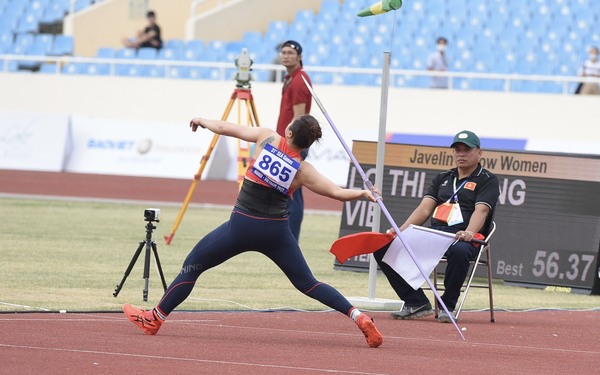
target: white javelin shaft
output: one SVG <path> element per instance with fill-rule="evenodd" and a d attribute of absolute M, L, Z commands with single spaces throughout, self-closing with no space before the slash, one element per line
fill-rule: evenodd
<path fill-rule="evenodd" d="M 404 240 L 398 227 L 391 215 L 383 203 L 381 197 L 374 189 L 373 185 L 366 175 L 348 146 L 344 140 L 313 89 L 304 77 L 301 76 L 314 99 L 320 109 L 335 133 L 355 167 L 359 173 L 364 183 L 372 192 L 378 204 L 395 231 L 397 236 L 424 278 L 438 301 L 450 318 L 462 339 L 465 340 L 465 339 L 453 316 L 447 308 L 429 277 L 425 272 L 413 252 L 408 243 Z"/>

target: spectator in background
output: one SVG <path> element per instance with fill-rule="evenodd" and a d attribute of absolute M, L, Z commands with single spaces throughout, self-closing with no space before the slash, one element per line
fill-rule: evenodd
<path fill-rule="evenodd" d="M 448 70 L 448 63 L 446 54 L 446 50 L 448 42 L 446 38 L 440 36 L 437 40 L 437 50 L 429 55 L 428 61 L 427 70 L 432 71 L 444 71 L 444 72 Z M 448 78 L 441 76 L 433 76 L 431 82 L 431 88 L 448 89 Z"/>
<path fill-rule="evenodd" d="M 159 49 L 162 48 L 161 32 L 160 28 L 156 22 L 156 15 L 154 11 L 147 11 L 146 17 L 148 21 L 148 25 L 143 30 L 139 31 L 135 38 L 127 38 L 122 41 L 124 45 L 129 48 L 143 48 L 147 47 Z"/>
<path fill-rule="evenodd" d="M 599 54 L 599 48 L 594 46 L 589 49 L 589 58 L 582 65 L 579 70 L 578 75 L 584 77 L 593 77 L 600 78 L 600 62 L 598 58 Z M 600 89 L 598 83 L 582 82 L 578 88 L 577 93 L 584 95 L 600 95 Z"/>
<path fill-rule="evenodd" d="M 297 117 L 305 114 L 309 114 L 313 97 L 302 79 L 303 76 L 310 85 L 311 82 L 309 77 L 303 69 L 302 56 L 302 48 L 300 44 L 293 40 L 288 40 L 281 45 L 280 53 L 281 64 L 286 68 L 287 72 L 284 78 L 279 116 L 276 130 L 279 135 L 284 136 L 287 126 Z M 288 215 L 289 225 L 292 233 L 298 242 L 300 229 L 303 218 L 304 206 L 302 189 L 298 188 L 287 202 Z M 301 152 L 302 161 L 308 156 L 308 148 Z"/>

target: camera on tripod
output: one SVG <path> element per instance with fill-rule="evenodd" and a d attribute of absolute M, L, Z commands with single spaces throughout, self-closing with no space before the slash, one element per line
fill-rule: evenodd
<path fill-rule="evenodd" d="M 149 208 L 144 210 L 144 220 L 150 222 L 159 222 L 160 210 L 160 209 L 153 208 Z"/>
<path fill-rule="evenodd" d="M 145 281 L 145 285 L 143 291 L 143 300 L 147 302 L 148 298 L 149 276 L 149 271 L 151 252 L 154 253 L 157 268 L 162 282 L 163 288 L 166 292 L 167 287 L 159 258 L 156 244 L 152 239 L 152 231 L 157 228 L 152 222 L 159 222 L 160 209 L 154 208 L 148 208 L 144 210 L 144 220 L 148 222 L 145 226 L 146 230 L 146 236 L 145 240 L 140 242 L 138 247 L 132 259 L 129 264 L 121 281 L 115 289 L 113 296 L 116 297 L 119 293 L 143 249 L 146 248 L 143 274 Z"/>

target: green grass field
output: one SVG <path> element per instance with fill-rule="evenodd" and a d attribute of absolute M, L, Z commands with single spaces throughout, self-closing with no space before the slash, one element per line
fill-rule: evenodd
<path fill-rule="evenodd" d="M 156 305 L 162 294 L 162 286 L 155 264 L 151 263 L 148 302 L 142 300 L 144 286 L 143 271 L 145 248 L 117 297 L 113 296 L 114 289 L 121 280 L 140 242 L 145 239 L 144 209 L 150 207 L 161 208 L 161 220 L 153 234 L 167 283 L 171 282 L 189 251 L 198 239 L 229 218 L 230 209 L 189 207 L 171 245 L 166 245 L 162 236 L 169 234 L 179 210 L 178 205 L 116 203 L 100 201 L 0 198 L 0 211 L 3 217 L 0 234 L 0 311 L 38 311 L 42 310 L 93 311 L 117 311 L 126 302 L 145 307 Z M 190 297 L 178 308 L 188 310 L 224 310 L 277 309 L 326 310 L 325 306 L 308 298 L 293 288 L 277 267 L 259 253 L 246 253 L 202 275 Z M 346 296 L 367 296 L 368 273 L 337 271 L 333 269 L 334 256 L 328 250 L 337 237 L 340 221 L 339 215 L 306 213 L 300 243 L 304 254 L 317 279 L 330 284 Z M 496 308 L 514 310 L 544 308 L 587 309 L 600 307 L 600 296 L 592 296 L 507 286 L 497 280 L 494 292 Z M 468 311 L 488 308 L 486 290 L 472 290 L 465 307 Z M 377 298 L 397 299 L 395 294 L 382 274 L 377 276 Z"/>

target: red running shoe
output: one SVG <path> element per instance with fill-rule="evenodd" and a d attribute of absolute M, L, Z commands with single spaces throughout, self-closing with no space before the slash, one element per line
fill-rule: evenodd
<path fill-rule="evenodd" d="M 383 342 L 383 337 L 377 329 L 374 324 L 371 318 L 367 315 L 363 313 L 358 318 L 356 322 L 359 327 L 365 336 L 366 339 L 369 346 L 374 348 L 380 346 Z"/>
<path fill-rule="evenodd" d="M 125 304 L 123 307 L 123 311 L 129 320 L 139 327 L 147 334 L 151 335 L 155 335 L 158 331 L 162 325 L 162 321 L 154 317 L 152 310 L 141 310 L 136 308 L 129 304 Z"/>

